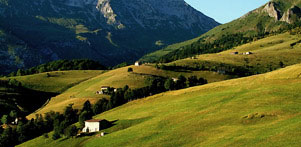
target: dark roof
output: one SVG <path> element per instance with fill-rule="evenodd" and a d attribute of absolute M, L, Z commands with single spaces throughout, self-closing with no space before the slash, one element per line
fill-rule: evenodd
<path fill-rule="evenodd" d="M 109 88 L 109 86 L 103 86 L 100 88 Z"/>
<path fill-rule="evenodd" d="M 84 121 L 86 122 L 99 122 L 103 120 L 104 119 L 93 119 L 89 120 Z"/>

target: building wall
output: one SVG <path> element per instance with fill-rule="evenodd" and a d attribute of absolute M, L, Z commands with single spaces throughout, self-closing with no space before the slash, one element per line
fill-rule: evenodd
<path fill-rule="evenodd" d="M 99 131 L 100 125 L 100 123 L 98 122 L 85 122 L 85 129 L 84 127 L 83 132 L 86 132 L 87 128 L 89 128 L 89 132 L 95 132 Z"/>

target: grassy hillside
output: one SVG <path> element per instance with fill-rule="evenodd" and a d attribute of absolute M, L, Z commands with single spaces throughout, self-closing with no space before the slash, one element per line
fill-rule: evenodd
<path fill-rule="evenodd" d="M 12 110 L 17 110 L 18 112 L 22 112 L 27 115 L 38 109 L 46 103 L 50 98 L 55 96 L 69 88 L 79 83 L 96 76 L 103 73 L 105 71 L 91 71 L 85 70 L 87 71 L 62 71 L 43 73 L 25 76 L 21 76 L 6 78 L 0 78 L 0 104 L 1 108 L 0 117 L 4 114 L 8 114 Z"/>
<path fill-rule="evenodd" d="M 141 61 L 148 62 L 154 62 L 160 58 L 161 57 L 166 55 L 171 52 L 176 50 L 184 46 L 188 45 L 197 41 L 202 37 L 196 37 L 198 38 L 194 38 L 194 39 L 182 42 L 173 44 L 166 47 L 160 50 L 155 51 L 144 56 L 140 59 Z"/>
<path fill-rule="evenodd" d="M 106 130 L 109 134 L 103 137 L 97 137 L 93 136 L 70 139 L 62 139 L 55 141 L 41 137 L 32 140 L 20 145 L 21 146 L 109 146 L 300 146 L 301 135 L 300 122 L 301 102 L 300 97 L 301 81 L 300 77 L 301 69 L 301 65 L 299 64 L 279 70 L 270 73 L 232 80 L 225 81 L 176 91 L 172 91 L 156 95 L 143 99 L 134 101 L 104 113 L 94 118 L 105 119 L 112 121 L 117 120 L 114 126 Z"/>
<path fill-rule="evenodd" d="M 193 59 L 189 58 L 176 61 L 164 65 L 171 66 L 178 66 L 187 68 L 188 67 L 198 69 L 200 65 L 204 66 L 208 66 L 210 65 L 222 68 L 223 65 L 226 64 L 235 67 L 242 67 L 254 74 L 259 73 L 263 73 L 277 69 L 282 67 L 291 65 L 296 64 L 301 62 L 300 55 L 301 55 L 301 51 L 300 36 L 296 35 L 290 35 L 289 33 L 285 33 L 258 40 L 254 42 L 245 44 L 237 47 L 230 50 L 214 54 L 205 54 L 197 56 Z M 254 54 L 248 55 L 242 55 L 247 52 L 251 52 Z M 234 52 L 238 52 L 238 54 L 231 54 Z"/>
<path fill-rule="evenodd" d="M 69 88 L 81 82 L 101 74 L 105 71 L 97 70 L 75 70 L 73 71 L 59 71 L 43 73 L 25 76 L 10 77 L 9 79 L 15 79 L 23 84 L 21 86 L 31 89 L 39 91 L 49 92 L 60 93 Z"/>
<path fill-rule="evenodd" d="M 179 75 L 183 75 L 187 77 L 194 75 L 205 78 L 209 82 L 213 82 L 220 81 L 232 78 L 232 76 L 224 75 L 219 74 L 215 72 L 203 71 L 169 71 L 159 70 L 152 66 L 148 65 L 145 65 L 137 67 L 135 66 L 130 66 L 117 69 L 109 71 L 105 73 L 83 82 L 69 89 L 63 93 L 51 99 L 51 101 L 44 107 L 29 116 L 29 118 L 34 117 L 36 113 L 43 114 L 52 110 L 59 111 L 61 112 L 67 106 L 72 103 L 74 108 L 80 108 L 85 101 L 90 100 L 92 104 L 98 100 L 103 97 L 108 98 L 108 96 L 104 95 L 97 95 L 96 92 L 100 90 L 101 86 L 108 86 L 116 88 L 122 88 L 126 85 L 133 89 L 148 86 L 146 80 L 150 78 L 159 77 L 167 78 L 168 77 L 178 77 Z M 133 68 L 133 72 L 128 72 L 128 68 Z"/>
<path fill-rule="evenodd" d="M 146 62 L 156 62 L 160 61 L 162 57 L 164 58 L 167 54 L 172 54 L 188 46 L 192 46 L 195 51 L 199 48 L 195 47 L 203 43 L 210 44 L 214 43 L 214 41 L 227 40 L 227 35 L 242 35 L 245 37 L 249 37 L 248 42 L 252 41 L 254 37 L 255 38 L 261 37 L 265 34 L 269 33 L 280 32 L 281 29 L 286 29 L 289 25 L 288 23 L 281 21 L 275 21 L 275 18 L 270 17 L 268 13 L 263 10 L 265 6 L 263 6 L 250 12 L 238 19 L 232 21 L 232 22 L 228 23 L 218 26 L 204 34 L 194 39 L 168 46 L 168 47 L 146 55 L 139 60 Z M 271 0 L 271 2 L 274 2 L 277 9 L 282 17 L 285 12 L 293 6 L 301 6 L 301 0 Z M 219 52 L 219 50 L 224 50 L 228 49 L 222 46 L 226 44 L 227 43 L 222 43 L 222 45 L 219 49 L 214 48 L 206 49 L 207 50 L 218 50 L 212 52 Z M 234 44 L 234 43 L 228 40 L 230 44 Z M 240 42 L 238 40 L 235 44 Z"/>

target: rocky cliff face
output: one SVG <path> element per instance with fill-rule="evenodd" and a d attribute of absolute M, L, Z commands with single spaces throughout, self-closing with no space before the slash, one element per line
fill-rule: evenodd
<path fill-rule="evenodd" d="M 294 22 L 298 20 L 300 20 L 301 16 L 301 9 L 299 7 L 295 6 L 293 6 L 293 7 L 287 10 L 282 17 L 281 20 L 282 21 L 292 24 Z"/>
<path fill-rule="evenodd" d="M 35 61 L 28 61 L 20 57 L 24 68 L 56 59 L 90 58 L 101 62 L 107 65 L 113 65 L 125 61 L 132 62 L 147 53 L 155 50 L 161 48 L 156 42 L 160 41 L 166 45 L 195 37 L 209 30 L 218 25 L 214 20 L 197 11 L 190 6 L 183 0 L 86 0 L 37 0 L 33 1 L 15 0 L 0 1 L 0 28 L 6 32 L 25 42 L 28 49 L 33 50 L 36 56 L 40 58 L 38 63 Z M 8 46 L 3 44 L 1 51 L 7 52 Z M 3 57 L 0 62 L 5 62 Z M 15 48 L 13 52 L 19 52 Z M 30 66 L 25 62 L 31 62 Z"/>
<path fill-rule="evenodd" d="M 290 24 L 300 20 L 301 13 L 301 9 L 298 6 L 294 5 L 290 8 L 286 10 L 282 10 L 282 11 L 277 8 L 278 7 L 276 2 L 269 2 L 264 6 L 263 11 L 264 12 L 268 13 L 268 15 L 278 21 L 282 21 Z"/>
<path fill-rule="evenodd" d="M 301 15 L 301 10 L 300 8 L 301 4 L 301 0 L 285 0 L 287 1 L 279 0 L 272 0 L 263 6 L 252 11 L 248 13 L 239 19 L 243 19 L 247 17 L 247 16 L 254 15 L 254 14 L 258 16 L 263 15 L 261 14 L 266 14 L 270 17 L 275 19 L 275 21 L 280 21 L 285 22 L 291 24 L 295 22 L 300 21 Z"/>
<path fill-rule="evenodd" d="M 275 20 L 280 20 L 281 16 L 279 11 L 276 7 L 275 5 L 277 5 L 273 2 L 270 2 L 266 4 L 263 10 L 264 12 L 268 13 L 269 16 L 275 18 Z"/>

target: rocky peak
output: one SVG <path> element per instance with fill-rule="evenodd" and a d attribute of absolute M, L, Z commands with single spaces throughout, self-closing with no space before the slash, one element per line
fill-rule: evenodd
<path fill-rule="evenodd" d="M 264 12 L 268 13 L 269 16 L 275 18 L 275 20 L 280 20 L 281 16 L 280 13 L 281 12 L 277 9 L 276 4 L 275 2 L 270 2 L 266 4 L 263 10 Z"/>
<path fill-rule="evenodd" d="M 186 3 L 184 0 L 131 0 L 130 2 L 127 0 L 98 0 L 97 8 L 107 20 L 107 24 L 112 25 L 116 28 L 131 28 L 139 26 L 143 28 L 151 28 L 155 29 L 164 25 L 167 25 L 172 28 L 177 28 L 179 27 L 187 29 L 191 28 L 193 25 L 208 29 L 207 26 L 209 27 L 219 25 L 214 20 L 209 18 L 200 12 L 197 11 Z M 201 26 L 199 22 L 207 23 Z"/>
<path fill-rule="evenodd" d="M 299 7 L 295 6 L 293 6 L 293 7 L 287 10 L 287 12 L 285 12 L 281 19 L 281 21 L 283 21 L 291 24 L 292 23 L 298 19 L 300 20 L 301 14 L 301 9 Z"/>

